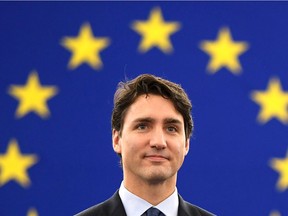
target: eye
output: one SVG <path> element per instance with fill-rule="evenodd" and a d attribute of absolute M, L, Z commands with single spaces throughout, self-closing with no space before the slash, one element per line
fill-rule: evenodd
<path fill-rule="evenodd" d="M 148 126 L 147 125 L 142 123 L 143 124 L 140 124 L 136 125 L 136 129 L 139 130 L 143 130 L 147 129 Z"/>
<path fill-rule="evenodd" d="M 174 126 L 169 126 L 168 128 L 167 126 L 167 131 L 169 132 L 173 132 L 171 133 L 176 132 L 177 132 L 177 128 Z"/>

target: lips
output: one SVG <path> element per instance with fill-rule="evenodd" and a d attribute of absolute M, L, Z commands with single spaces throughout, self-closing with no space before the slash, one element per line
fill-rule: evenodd
<path fill-rule="evenodd" d="M 145 158 L 151 161 L 158 162 L 167 161 L 168 159 L 168 157 L 163 155 L 155 154 L 147 154 L 149 155 L 145 155 Z"/>

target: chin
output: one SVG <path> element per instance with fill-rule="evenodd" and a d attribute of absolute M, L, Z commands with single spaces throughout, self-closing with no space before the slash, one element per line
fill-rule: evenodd
<path fill-rule="evenodd" d="M 159 184 L 163 183 L 167 180 L 173 176 L 173 175 L 170 174 L 166 172 L 161 172 L 157 171 L 156 173 L 155 171 L 150 173 L 149 174 L 146 179 L 149 184 Z"/>

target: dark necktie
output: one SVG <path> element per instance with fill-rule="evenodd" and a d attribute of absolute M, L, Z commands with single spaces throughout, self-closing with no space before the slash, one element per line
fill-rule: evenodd
<path fill-rule="evenodd" d="M 146 212 L 146 216 L 165 216 L 161 211 L 156 208 L 153 207 L 149 208 Z"/>

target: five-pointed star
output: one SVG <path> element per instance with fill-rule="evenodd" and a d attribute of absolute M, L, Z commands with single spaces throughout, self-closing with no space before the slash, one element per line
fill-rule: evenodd
<path fill-rule="evenodd" d="M 21 186 L 26 187 L 30 185 L 30 181 L 29 177 L 27 173 L 27 169 L 37 163 L 37 157 L 34 155 L 27 155 L 21 154 L 18 144 L 16 140 L 12 139 L 9 143 L 7 150 L 5 154 L 0 154 L 0 186 L 2 186 L 6 183 L 12 180 L 14 180 L 18 182 Z"/>
<path fill-rule="evenodd" d="M 179 30 L 180 26 L 181 25 L 177 22 L 164 22 L 162 14 L 160 8 L 155 8 L 151 11 L 149 19 L 146 21 L 140 21 L 138 20 L 134 22 L 133 21 L 132 28 L 134 30 L 142 36 L 142 39 L 139 46 L 139 50 L 142 52 L 146 52 L 150 49 L 154 47 L 157 47 L 165 53 L 169 53 L 173 51 L 173 47 L 172 46 L 169 38 L 171 34 L 172 34 Z"/>
<path fill-rule="evenodd" d="M 62 41 L 61 43 L 64 47 L 72 52 L 72 56 L 69 62 L 68 67 L 72 69 L 74 69 L 80 65 L 80 64 L 85 63 L 89 64 L 92 68 L 96 69 L 100 69 L 101 68 L 103 64 L 100 57 L 99 53 L 104 49 L 110 44 L 110 42 L 108 38 L 98 38 L 94 37 L 90 24 L 87 23 L 82 25 L 78 36 L 76 37 L 65 37 Z"/>
<path fill-rule="evenodd" d="M 19 104 L 16 113 L 16 117 L 22 117 L 28 113 L 30 112 L 34 112 L 44 118 L 49 116 L 50 114 L 49 110 L 46 103 L 47 100 L 57 94 L 57 88 L 53 86 L 41 86 L 41 84 L 39 80 L 37 72 L 32 72 L 29 76 L 26 85 L 22 86 L 16 85 L 11 85 L 8 92 L 12 96 L 18 100 L 19 100 Z"/>
<path fill-rule="evenodd" d="M 251 95 L 252 100 L 257 103 L 261 106 L 261 109 L 258 115 L 258 119 L 261 123 L 265 123 L 271 119 L 272 117 L 276 118 L 280 121 L 285 124 L 288 124 L 288 92 L 283 91 L 281 85 L 280 80 L 277 78 L 272 78 L 270 80 L 266 91 L 253 91 Z"/>
<path fill-rule="evenodd" d="M 287 153 L 286 157 L 282 159 L 283 158 L 274 158 L 270 161 L 270 165 L 273 169 L 279 173 L 279 179 L 277 183 L 277 187 L 280 191 L 284 191 L 284 190 L 288 189 L 288 150 Z"/>
<path fill-rule="evenodd" d="M 240 73 L 242 69 L 238 59 L 239 55 L 240 55 L 248 49 L 248 43 L 244 42 L 237 42 L 233 41 L 232 37 L 228 28 L 222 28 L 219 32 L 218 37 L 216 41 L 204 41 L 200 44 L 200 48 L 209 55 L 210 55 L 210 61 L 207 67 L 207 70 L 212 73 L 215 73 L 223 67 L 225 67 L 234 74 L 240 74 Z"/>
<path fill-rule="evenodd" d="M 38 216 L 38 213 L 36 209 L 34 208 L 30 208 L 28 211 L 27 216 Z"/>

